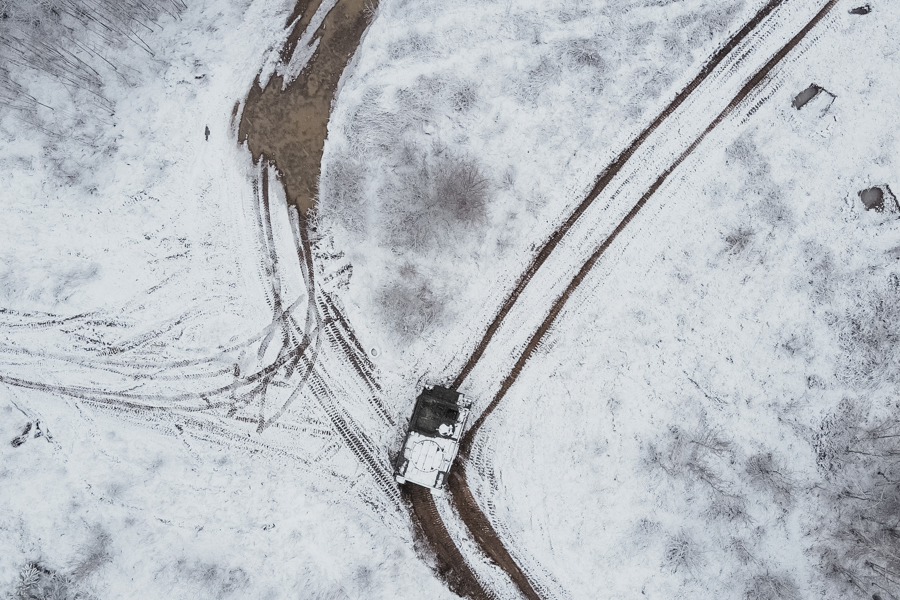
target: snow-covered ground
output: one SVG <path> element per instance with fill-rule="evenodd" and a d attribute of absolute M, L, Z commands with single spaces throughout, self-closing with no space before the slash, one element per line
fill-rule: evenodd
<path fill-rule="evenodd" d="M 709 138 L 632 224 L 632 232 L 594 269 L 483 433 L 479 463 L 489 466 L 493 483 L 482 488 L 480 498 L 491 498 L 495 519 L 524 564 L 535 563 L 554 574 L 573 597 L 734 598 L 895 597 L 897 586 L 866 563 L 885 564 L 872 539 L 850 516 L 863 505 L 896 506 L 897 491 L 892 458 L 860 467 L 851 456 L 855 428 L 884 422 L 896 434 L 900 222 L 897 212 L 865 212 L 857 191 L 898 180 L 898 115 L 892 90 L 900 70 L 891 31 L 900 21 L 896 6 L 879 5 L 867 21 L 837 9 L 808 47 L 792 55 L 765 86 L 769 100 L 748 117 L 748 106 Z M 791 108 L 792 98 L 813 81 L 838 97 L 829 107 Z"/>
<path fill-rule="evenodd" d="M 186 423 L 204 403 L 203 391 L 220 387 L 272 358 L 259 350 L 272 317 L 256 215 L 260 172 L 236 141 L 234 113 L 261 69 L 273 70 L 293 3 L 278 1 L 198 1 L 135 27 L 147 48 L 120 40 L 108 47 L 94 29 L 76 30 L 73 38 L 94 53 L 61 43 L 99 72 L 102 88 L 80 88 L 41 70 L 10 63 L 8 77 L 22 86 L 20 110 L 0 111 L 0 184 L 5 212 L 0 229 L 0 395 L 0 595 L 13 594 L 27 565 L 34 562 L 72 581 L 70 588 L 102 598 L 411 598 L 451 596 L 415 554 L 408 523 L 381 519 L 353 492 L 364 470 L 332 441 L 332 431 L 271 432 L 245 445 L 256 427 L 225 422 L 226 437 L 207 442 Z M 285 299 L 300 299 L 299 315 L 305 311 L 304 282 L 290 236 L 283 194 L 272 185 L 274 236 L 296 264 L 283 266 Z M 312 465 L 310 447 L 324 448 L 325 458 Z M 8 31 L 28 33 L 27 24 L 13 22 Z M 42 104 L 32 111 L 26 93 Z M 295 453 L 279 451 L 284 438 Z M 224 423 L 211 414 L 206 422 Z"/>
<path fill-rule="evenodd" d="M 858 551 L 847 539 L 851 520 L 864 512 L 839 492 L 885 499 L 875 470 L 894 476 L 887 466 L 860 462 L 842 450 L 897 410 L 900 225 L 895 212 L 864 211 L 856 192 L 883 183 L 899 192 L 896 30 L 900 7 L 873 1 L 870 15 L 856 16 L 844 0 L 762 86 L 760 106 L 740 106 L 684 162 L 591 272 L 480 436 L 472 458 L 486 478 L 469 482 L 512 555 L 549 590 L 570 598 L 846 598 L 846 571 L 870 577 L 881 555 Z M 30 122 L 11 110 L 0 112 L 0 185 L 5 211 L 0 237 L 0 376 L 52 386 L 42 390 L 0 383 L 0 454 L 0 594 L 14 591 L 22 568 L 34 561 L 73 579 L 72 587 L 103 598 L 451 598 L 416 552 L 409 527 L 369 481 L 378 468 L 356 462 L 307 389 L 287 415 L 305 427 L 262 432 L 207 414 L 235 437 L 209 438 L 182 426 L 208 390 L 271 360 L 259 338 L 273 320 L 255 212 L 262 174 L 235 140 L 234 112 L 259 72 L 272 73 L 290 2 L 200 0 L 156 19 L 141 41 L 103 50 L 119 70 L 103 70 L 104 98 L 14 65 L 9 73 L 43 104 Z M 382 1 L 338 92 L 323 161 L 316 256 L 323 274 L 352 264 L 352 277 L 325 284 L 343 303 L 358 336 L 380 370 L 386 415 L 366 420 L 363 407 L 344 407 L 384 458 L 394 450 L 417 385 L 451 378 L 536 249 L 582 198 L 596 176 L 698 71 L 706 58 L 765 4 L 761 0 L 588 2 Z M 100 390 L 154 409 L 152 415 L 119 403 L 110 411 L 62 392 Z M 304 300 L 302 268 L 282 261 L 285 298 Z M 323 357 L 322 381 L 332 377 L 336 396 L 357 384 Z M 831 93 L 797 111 L 790 101 L 813 81 Z M 275 237 L 287 257 L 292 251 L 287 213 L 275 208 Z M 876 577 L 865 589 L 889 599 Z M 812 0 L 786 0 L 787 7 L 816 7 Z M 265 422 L 262 401 L 246 406 Z"/>
<path fill-rule="evenodd" d="M 856 193 L 873 185 L 897 185 L 897 113 L 892 88 L 900 69 L 892 32 L 900 20 L 896 6 L 873 3 L 870 15 L 850 15 L 851 4 L 840 1 L 826 19 L 686 161 L 594 269 L 477 442 L 473 461 L 486 476 L 476 494 L 515 557 L 534 575 L 549 574 L 548 587 L 577 598 L 837 597 L 852 593 L 897 593 L 866 561 L 880 564 L 875 544 L 847 542 L 858 507 L 843 492 L 851 488 L 883 507 L 894 506 L 897 491 L 875 482 L 878 463 L 860 465 L 848 458 L 846 440 L 880 423 L 896 429 L 897 252 L 900 236 L 896 210 L 865 211 Z M 596 174 L 683 84 L 727 32 L 703 40 L 695 53 L 661 53 L 673 39 L 694 40 L 678 16 L 730 15 L 732 31 L 761 5 L 635 4 L 628 7 L 584 3 L 538 6 L 464 4 L 454 9 L 385 4 L 381 19 L 407 19 L 409 35 L 400 41 L 375 25 L 337 106 L 325 157 L 321 214 L 355 265 L 347 296 L 361 336 L 381 352 L 379 363 L 398 391 L 452 376 L 534 250 L 580 198 Z M 484 213 L 447 214 L 440 175 L 463 161 L 480 169 L 490 193 Z M 790 104 L 812 82 L 828 90 L 813 103 L 797 111 Z M 648 21 L 653 24 L 635 48 L 621 42 Z M 648 94 L 648 72 L 667 83 Z M 416 237 L 391 227 L 423 227 Z M 527 306 L 546 311 L 554 296 L 543 305 L 533 298 Z M 810 17 L 825 3 L 807 2 Z"/>
<path fill-rule="evenodd" d="M 447 8 L 423 3 L 384 3 L 361 47 L 352 76 L 345 79 L 330 123 L 321 183 L 320 217 L 355 266 L 346 300 L 359 334 L 381 354 L 377 360 L 387 374 L 402 374 L 408 392 L 419 377 L 441 380 L 451 376 L 490 319 L 537 249 L 582 199 L 596 177 L 696 74 L 709 56 L 763 6 L 764 2 L 596 3 L 574 2 L 521 2 L 463 2 Z M 459 202 L 445 180 L 465 172 L 472 177 L 467 202 Z"/>

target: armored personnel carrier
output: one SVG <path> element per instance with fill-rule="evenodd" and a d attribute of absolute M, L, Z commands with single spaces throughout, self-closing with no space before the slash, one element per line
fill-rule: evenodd
<path fill-rule="evenodd" d="M 447 475 L 458 451 L 460 441 L 469 412 L 469 405 L 465 403 L 464 396 L 458 392 L 438 385 L 430 389 L 425 388 L 417 399 L 401 453 L 395 465 L 395 478 L 400 483 L 411 482 L 441 492 L 446 484 Z"/>

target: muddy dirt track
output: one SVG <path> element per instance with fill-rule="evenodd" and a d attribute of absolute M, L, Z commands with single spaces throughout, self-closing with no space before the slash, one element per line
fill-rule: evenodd
<path fill-rule="evenodd" d="M 246 100 L 239 125 L 239 140 L 246 140 L 255 160 L 264 158 L 275 165 L 281 173 L 288 200 L 304 213 L 315 204 L 321 161 L 331 107 L 340 77 L 359 43 L 368 23 L 367 11 L 374 7 L 375 2 L 364 0 L 341 0 L 327 15 L 316 33 L 320 44 L 297 78 L 286 86 L 283 77 L 274 74 L 263 90 L 260 86 L 258 77 Z M 320 4 L 320 0 L 300 0 L 288 24 L 300 15 L 281 54 L 282 62 L 287 63 Z"/>

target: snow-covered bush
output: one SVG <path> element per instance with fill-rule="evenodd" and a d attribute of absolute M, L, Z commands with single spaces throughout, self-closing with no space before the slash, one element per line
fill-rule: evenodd
<path fill-rule="evenodd" d="M 900 375 L 900 288 L 896 274 L 885 281 L 866 285 L 847 299 L 848 309 L 840 322 L 839 339 L 842 353 L 841 379 L 852 386 L 865 388 L 897 380 Z"/>
<path fill-rule="evenodd" d="M 780 574 L 765 572 L 755 576 L 750 580 L 745 593 L 745 600 L 798 600 L 800 596 L 797 586 L 790 577 L 784 574 Z"/>
<path fill-rule="evenodd" d="M 82 589 L 81 585 L 72 577 L 51 569 L 39 563 L 32 562 L 23 566 L 19 574 L 19 580 L 13 594 L 9 596 L 10 600 L 90 600 L 94 597 Z"/>
<path fill-rule="evenodd" d="M 405 165 L 396 169 L 398 177 L 386 185 L 381 194 L 385 197 L 383 211 L 384 243 L 390 247 L 416 251 L 450 251 L 474 229 L 484 225 L 487 213 L 486 207 L 489 190 L 489 183 L 474 160 L 450 155 L 446 152 L 431 156 L 414 156 L 415 149 L 406 147 L 409 158 Z"/>
<path fill-rule="evenodd" d="M 819 497 L 821 514 L 826 516 L 821 527 L 822 540 L 818 548 L 825 573 L 851 597 L 868 597 L 872 590 L 883 591 L 883 598 L 900 597 L 900 524 L 897 519 L 900 514 L 900 403 L 894 400 L 873 405 L 863 400 L 845 399 L 836 410 L 824 419 L 815 440 L 820 459 L 819 464 L 828 480 Z"/>
<path fill-rule="evenodd" d="M 696 572 L 703 565 L 703 554 L 702 550 L 696 541 L 684 531 L 681 531 L 667 539 L 664 555 L 664 565 L 674 572 L 685 571 L 690 574 Z"/>
<path fill-rule="evenodd" d="M 785 467 L 777 463 L 770 452 L 754 454 L 748 458 L 745 464 L 745 471 L 753 487 L 770 495 L 778 505 L 784 507 L 790 504 L 792 499 L 793 487 L 790 477 Z"/>
<path fill-rule="evenodd" d="M 449 303 L 446 293 L 435 288 L 434 283 L 428 278 L 421 275 L 412 264 L 407 264 L 400 269 L 397 277 L 381 286 L 376 301 L 376 306 L 382 319 L 387 323 L 399 340 L 409 342 L 443 319 Z"/>

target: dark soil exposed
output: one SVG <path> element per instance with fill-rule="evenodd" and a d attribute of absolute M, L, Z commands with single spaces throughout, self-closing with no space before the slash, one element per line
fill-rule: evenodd
<path fill-rule="evenodd" d="M 505 547 L 487 518 L 477 504 L 467 484 L 464 464 L 458 464 L 451 470 L 448 485 L 454 505 L 463 521 L 483 552 L 498 566 L 507 573 L 524 597 L 530 600 L 541 600 L 529 580 L 509 553 Z"/>
<path fill-rule="evenodd" d="M 859 191 L 858 195 L 862 203 L 867 211 L 873 210 L 879 213 L 887 211 L 891 213 L 900 212 L 900 205 L 888 185 L 872 187 Z"/>
<path fill-rule="evenodd" d="M 884 208 L 884 193 L 879 187 L 873 187 L 860 191 L 858 194 L 866 210 L 874 210 L 877 212 L 883 212 Z"/>
<path fill-rule="evenodd" d="M 799 110 L 824 90 L 819 86 L 815 84 L 811 84 L 810 86 L 798 94 L 792 101 L 792 107 Z"/>
<path fill-rule="evenodd" d="M 367 9 L 373 6 L 372 0 L 340 0 L 326 17 L 316 36 L 320 39 L 319 46 L 297 79 L 282 90 L 284 80 L 274 75 L 263 90 L 256 82 L 246 101 L 239 126 L 239 139 L 246 140 L 255 159 L 264 158 L 273 163 L 281 173 L 288 200 L 304 213 L 315 205 L 321 161 L 331 107 L 339 79 L 359 43 L 368 24 Z M 282 53 L 282 57 L 286 62 L 319 5 L 319 0 L 300 0 L 294 15 L 303 15 L 294 28 Z"/>
<path fill-rule="evenodd" d="M 426 556 L 427 559 L 433 559 L 438 576 L 446 583 L 451 591 L 459 596 L 476 600 L 487 600 L 491 598 L 476 579 L 449 534 L 438 513 L 430 490 L 414 484 L 408 483 L 402 486 L 403 496 L 411 503 L 413 521 L 418 539 L 423 542 L 434 556 Z"/>

